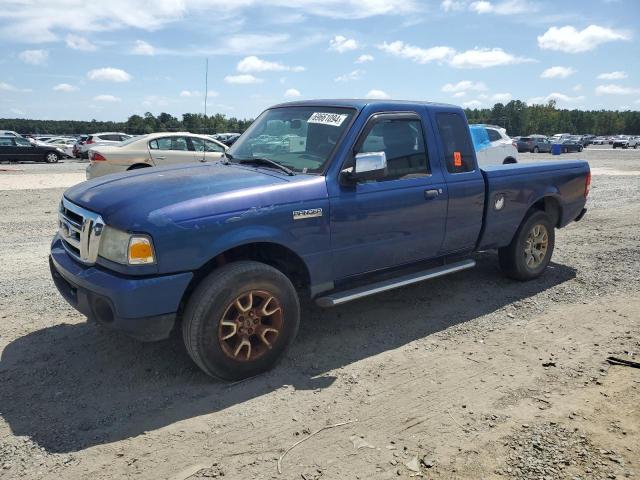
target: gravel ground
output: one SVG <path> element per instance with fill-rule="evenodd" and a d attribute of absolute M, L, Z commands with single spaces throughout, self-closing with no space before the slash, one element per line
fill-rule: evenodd
<path fill-rule="evenodd" d="M 69 161 L 54 165 L 0 165 L 0 265 L 0 478 L 134 478 L 331 479 L 439 478 L 589 479 L 638 478 L 640 471 L 640 370 L 605 363 L 609 355 L 638 359 L 640 338 L 640 151 L 596 147 L 560 158 L 587 158 L 594 173 L 586 218 L 557 232 L 555 257 L 543 277 L 528 283 L 513 282 L 500 275 L 494 251 L 477 255 L 478 268 L 328 310 L 306 307 L 299 337 L 283 362 L 270 373 L 234 385 L 211 381 L 190 362 L 178 339 L 146 345 L 88 324 L 57 293 L 48 274 L 47 251 L 56 224 L 56 207 L 65 186 L 83 179 L 85 163 Z M 553 158 L 544 154 L 523 154 L 521 161 L 546 161 Z M 277 474 L 276 460 L 302 439 L 282 460 L 282 474 Z M 322 427 L 341 424 L 312 435 Z"/>

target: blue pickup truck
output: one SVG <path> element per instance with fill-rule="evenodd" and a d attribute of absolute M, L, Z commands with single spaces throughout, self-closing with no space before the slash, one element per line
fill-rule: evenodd
<path fill-rule="evenodd" d="M 224 379 L 242 379 L 270 369 L 294 339 L 300 322 L 300 299 L 313 299 L 321 307 L 331 307 L 377 293 L 474 267 L 473 252 L 496 249 L 502 271 L 516 280 L 534 279 L 545 271 L 554 249 L 554 231 L 582 218 L 590 184 L 590 168 L 584 160 L 478 167 L 464 111 L 455 106 L 421 102 L 354 100 L 321 100 L 281 104 L 264 111 L 219 162 L 153 168 L 106 176 L 76 185 L 65 192 L 59 208 L 59 229 L 51 244 L 50 265 L 53 280 L 64 298 L 91 321 L 116 328 L 144 341 L 160 340 L 181 329 L 185 345 L 194 362 L 207 374 Z"/>

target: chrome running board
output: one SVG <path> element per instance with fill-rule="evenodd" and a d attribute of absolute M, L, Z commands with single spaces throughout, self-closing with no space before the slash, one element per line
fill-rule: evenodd
<path fill-rule="evenodd" d="M 475 260 L 469 259 L 414 273 L 348 290 L 329 294 L 316 299 L 316 304 L 321 307 L 331 307 L 339 305 L 355 300 L 379 293 L 442 276 L 474 267 L 476 264 Z"/>

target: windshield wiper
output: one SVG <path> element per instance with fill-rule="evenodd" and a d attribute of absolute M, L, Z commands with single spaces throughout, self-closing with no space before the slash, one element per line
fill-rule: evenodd
<path fill-rule="evenodd" d="M 239 159 L 236 161 L 241 164 L 249 164 L 253 163 L 267 165 L 278 169 L 282 171 L 291 176 L 295 175 L 295 172 L 287 167 L 279 163 L 267 158 L 255 157 L 251 157 L 253 158 Z"/>

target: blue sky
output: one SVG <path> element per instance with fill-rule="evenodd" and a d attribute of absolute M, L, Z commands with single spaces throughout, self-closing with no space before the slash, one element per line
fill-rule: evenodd
<path fill-rule="evenodd" d="M 435 0 L 429 1 L 405 0 L 112 0 L 108 2 L 65 0 L 0 0 L 0 37 L 3 46 L 0 61 L 0 118 L 13 118 L 125 120 L 130 114 L 165 111 L 175 115 L 203 110 L 205 58 L 209 58 L 208 111 L 239 117 L 253 117 L 270 105 L 291 99 L 369 97 L 440 101 L 473 107 L 489 106 L 512 99 L 540 103 L 554 97 L 560 107 L 590 109 L 640 109 L 640 48 L 638 26 L 640 7 L 639 0 Z"/>

